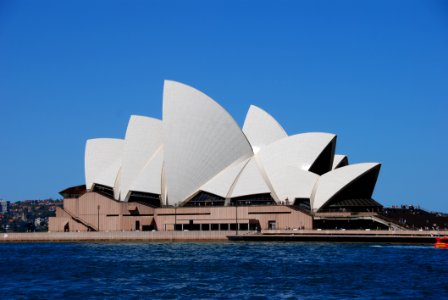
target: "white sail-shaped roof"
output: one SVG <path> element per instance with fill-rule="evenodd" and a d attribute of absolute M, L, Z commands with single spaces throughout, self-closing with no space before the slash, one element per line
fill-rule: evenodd
<path fill-rule="evenodd" d="M 319 156 L 328 145 L 333 142 L 336 136 L 334 134 L 326 133 L 304 133 L 287 137 L 277 141 L 261 149 L 257 155 L 267 174 L 274 172 L 278 167 L 293 166 L 305 171 L 308 171 Z"/>
<path fill-rule="evenodd" d="M 308 171 L 305 171 L 295 166 L 282 166 L 270 171 L 267 175 L 277 196 L 280 201 L 284 201 L 288 200 L 292 204 L 296 198 L 305 198 L 310 199 L 314 187 L 319 177 L 318 175 Z"/>
<path fill-rule="evenodd" d="M 337 168 L 342 167 L 346 165 L 348 165 L 348 159 L 346 155 L 342 155 L 336 154 L 335 153 L 332 167 L 332 171 L 333 170 Z"/>
<path fill-rule="evenodd" d="M 124 141 L 120 139 L 102 138 L 97 139 L 91 139 L 87 140 L 85 150 L 85 169 L 86 185 L 87 189 L 92 189 L 94 183 L 108 186 L 112 188 L 114 187 L 118 172 L 120 168 L 124 145 Z"/>
<path fill-rule="evenodd" d="M 163 156 L 163 146 L 161 145 L 158 149 L 148 161 L 144 166 L 140 173 L 135 179 L 132 183 L 129 189 L 130 191 L 157 194 L 161 195 L 162 191 L 162 178 Z M 129 199 L 125 199 L 126 201 Z"/>
<path fill-rule="evenodd" d="M 253 149 L 254 153 L 256 153 L 264 146 L 271 144 L 271 143 L 288 136 L 287 134 L 280 124 L 268 113 L 257 106 L 251 105 L 247 114 L 243 127 L 243 131 L 250 143 Z"/>
<path fill-rule="evenodd" d="M 379 168 L 381 164 L 377 163 L 362 163 L 360 164 L 354 164 L 345 166 L 331 171 L 321 176 L 318 181 L 313 192 L 313 195 L 311 199 L 311 205 L 313 210 L 317 211 L 330 200 L 334 195 L 340 191 L 345 187 L 368 172 L 375 168 Z M 374 186 L 375 182 L 370 183 Z M 365 189 L 366 187 L 362 187 Z M 373 187 L 372 190 L 373 193 Z"/>
<path fill-rule="evenodd" d="M 205 94 L 189 86 L 173 81 L 165 81 L 163 100 L 163 121 L 141 116 L 131 116 L 124 139 L 94 139 L 86 141 L 85 166 L 86 187 L 90 190 L 97 184 L 113 188 L 114 199 L 127 201 L 133 192 L 160 194 L 161 205 L 181 205 L 195 196 L 215 198 L 215 195 L 226 199 L 225 204 L 229 204 L 231 198 L 269 193 L 278 204 L 287 200 L 291 203 L 298 198 L 302 201 L 309 198 L 312 210 L 330 210 L 340 207 L 377 206 L 371 198 L 379 171 L 380 165 L 376 163 L 349 165 L 346 155 L 335 155 L 336 135 L 328 133 L 306 133 L 289 136 L 274 118 L 263 110 L 255 106 L 250 107 L 242 129 L 222 107 Z"/>
<path fill-rule="evenodd" d="M 164 81 L 163 110 L 166 185 L 168 192 L 168 204 L 177 204 L 185 200 L 213 177 L 238 159 L 251 156 L 252 152 L 251 146 L 235 121 L 222 107 L 205 94 L 189 86 L 173 81 Z"/>
<path fill-rule="evenodd" d="M 263 177 L 261 172 L 254 157 L 252 157 L 238 176 L 232 189 L 229 196 L 231 198 L 249 195 L 271 193 L 271 190 Z"/>
<path fill-rule="evenodd" d="M 121 171 L 120 186 L 120 199 L 123 200 L 127 198 L 130 190 L 130 187 L 142 171 L 145 166 L 155 153 L 162 143 L 163 129 L 161 120 L 140 116 L 131 116 L 126 133 L 124 151 Z"/>
<path fill-rule="evenodd" d="M 199 189 L 206 192 L 207 192 L 226 198 L 228 195 L 231 188 L 238 176 L 249 160 L 249 158 L 243 160 L 235 162 L 225 169 L 218 174 L 210 180 L 203 186 Z"/>

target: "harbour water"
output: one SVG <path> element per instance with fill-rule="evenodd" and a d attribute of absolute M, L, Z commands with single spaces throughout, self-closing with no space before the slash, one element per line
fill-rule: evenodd
<path fill-rule="evenodd" d="M 448 299 L 448 250 L 436 249 L 431 246 L 407 245 L 339 244 L 319 243 L 221 243 L 0 243 L 0 299 L 36 299 L 73 298 L 94 299 L 99 298 L 198 299 L 211 298 L 226 299 L 230 298 L 261 299 L 273 298 L 284 299 L 339 299 L 343 298 L 376 299 Z"/>

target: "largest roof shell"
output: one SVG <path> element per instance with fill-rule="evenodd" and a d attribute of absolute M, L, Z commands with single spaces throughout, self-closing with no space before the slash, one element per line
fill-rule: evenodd
<path fill-rule="evenodd" d="M 180 203 L 196 192 L 200 187 L 221 171 L 238 159 L 252 155 L 252 150 L 246 138 L 237 124 L 229 114 L 218 104 L 205 94 L 189 86 L 173 81 L 165 81 L 164 87 L 163 108 L 166 183 L 168 192 L 168 204 L 175 204 Z"/>

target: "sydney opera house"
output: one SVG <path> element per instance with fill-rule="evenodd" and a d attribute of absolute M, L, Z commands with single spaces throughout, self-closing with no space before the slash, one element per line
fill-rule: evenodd
<path fill-rule="evenodd" d="M 88 140 L 85 149 L 85 185 L 68 188 L 60 193 L 64 196 L 64 205 L 49 222 L 49 231 L 106 231 L 151 230 L 165 231 L 182 230 L 232 230 L 307 229 L 330 226 L 343 219 L 354 226 L 387 226 L 375 216 L 383 207 L 372 196 L 381 165 L 377 163 L 350 164 L 346 155 L 336 153 L 336 134 L 316 132 L 288 135 L 279 123 L 265 111 L 255 106 L 250 106 L 242 129 L 237 123 L 219 104 L 205 94 L 187 85 L 172 81 L 165 81 L 163 95 L 163 115 L 162 120 L 141 116 L 131 116 L 124 139 L 102 138 Z"/>

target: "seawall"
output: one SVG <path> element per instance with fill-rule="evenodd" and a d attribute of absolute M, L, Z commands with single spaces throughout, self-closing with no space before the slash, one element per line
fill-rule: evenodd
<path fill-rule="evenodd" d="M 44 232 L 22 233 L 4 233 L 0 234 L 0 242 L 84 242 L 90 241 L 91 242 L 112 242 L 125 241 L 134 242 L 169 241 L 227 241 L 227 235 L 235 235 L 235 231 L 178 231 L 164 231 L 148 232 L 130 231 L 120 232 L 117 231 L 113 232 Z"/>
<path fill-rule="evenodd" d="M 232 241 L 259 242 L 277 241 L 288 242 L 323 242 L 376 243 L 418 244 L 434 244 L 438 236 L 448 236 L 448 231 L 415 231 L 409 230 L 397 231 L 375 230 L 370 231 L 360 230 L 311 230 L 289 231 L 275 230 L 277 231 L 266 231 L 260 234 L 234 235 L 227 237 Z"/>
<path fill-rule="evenodd" d="M 373 243 L 396 243 L 431 244 L 435 242 L 435 237 L 440 236 L 448 236 L 448 231 L 387 231 L 377 230 L 373 231 L 353 230 L 342 231 L 334 230 L 300 230 L 296 231 L 276 230 L 268 230 L 261 233 L 242 231 L 237 235 L 235 231 L 158 231 L 150 232 L 128 231 L 120 232 L 116 231 L 112 232 L 46 232 L 24 233 L 0 233 L 0 242 L 131 242 L 194 241 L 239 241 L 254 242 L 281 241 L 286 242 L 290 241 L 303 242 L 350 242 Z"/>

